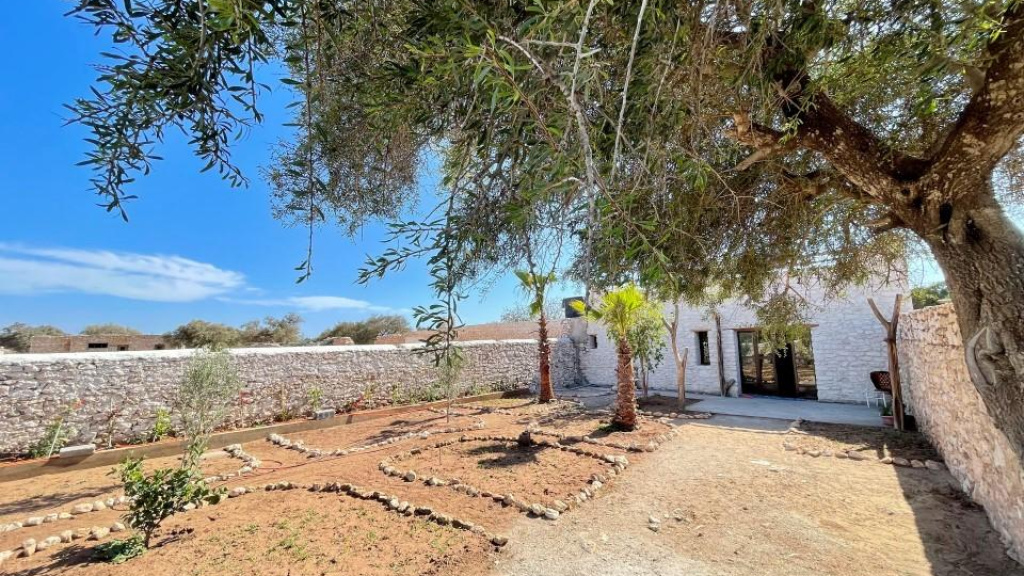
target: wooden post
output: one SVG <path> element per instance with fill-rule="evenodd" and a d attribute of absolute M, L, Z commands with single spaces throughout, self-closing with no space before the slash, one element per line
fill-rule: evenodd
<path fill-rule="evenodd" d="M 868 298 L 868 302 L 874 314 L 886 330 L 886 340 L 888 351 L 888 365 L 892 390 L 894 425 L 897 430 L 904 431 L 904 413 L 901 388 L 897 347 L 897 334 L 902 295 L 897 294 L 891 319 L 887 320 L 879 310 L 872 298 Z"/>
<path fill-rule="evenodd" d="M 716 331 L 717 363 L 721 394 L 724 397 L 728 395 L 728 390 L 725 378 L 724 368 L 723 344 L 722 340 L 721 317 L 717 311 L 713 313 L 715 323 Z"/>

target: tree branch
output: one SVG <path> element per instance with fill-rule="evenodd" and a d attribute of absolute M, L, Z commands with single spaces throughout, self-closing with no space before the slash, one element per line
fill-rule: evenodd
<path fill-rule="evenodd" d="M 1014 147 L 1024 131 L 1024 3 L 1015 1 L 1003 16 L 1003 32 L 988 47 L 990 63 L 986 71 L 982 88 L 976 92 L 965 108 L 935 158 L 929 177 L 945 185 L 949 199 L 977 190 L 975 183 L 982 178 L 987 179 L 998 162 Z"/>

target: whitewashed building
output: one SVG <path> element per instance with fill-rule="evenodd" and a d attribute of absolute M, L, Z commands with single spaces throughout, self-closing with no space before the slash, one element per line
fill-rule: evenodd
<path fill-rule="evenodd" d="M 862 402 L 874 392 L 869 372 L 888 370 L 884 329 L 869 307 L 867 299 L 872 297 L 884 315 L 892 311 L 897 294 L 904 294 L 904 311 L 911 307 L 906 281 L 879 281 L 863 287 L 851 287 L 839 298 L 825 299 L 821 290 L 811 286 L 795 286 L 810 305 L 807 320 L 811 335 L 810 347 L 791 344 L 785 354 L 774 354 L 759 343 L 757 321 L 753 310 L 741 301 L 730 301 L 719 307 L 723 375 L 732 396 L 747 394 L 815 399 L 826 402 Z M 681 306 L 678 334 L 680 348 L 688 348 L 686 387 L 688 392 L 720 395 L 718 330 L 710 310 Z M 574 318 L 567 320 L 571 336 L 580 351 L 580 366 L 587 383 L 610 386 L 616 382 L 615 344 L 599 323 Z M 664 361 L 649 375 L 651 391 L 676 389 L 675 368 L 667 335 Z M 667 303 L 663 313 L 671 319 L 673 307 Z"/>

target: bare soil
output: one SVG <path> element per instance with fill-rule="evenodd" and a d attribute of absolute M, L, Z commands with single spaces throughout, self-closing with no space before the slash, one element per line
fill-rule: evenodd
<path fill-rule="evenodd" d="M 804 426 L 804 434 L 761 434 L 684 421 L 680 435 L 649 454 L 586 443 L 577 444 L 599 454 L 626 455 L 632 465 L 609 481 L 597 497 L 551 521 L 530 517 L 495 500 L 423 483 L 424 477 L 456 478 L 477 488 L 547 505 L 578 492 L 594 473 L 605 473 L 609 466 L 598 459 L 553 448 L 493 440 L 471 440 L 437 448 L 436 442 L 483 434 L 516 437 L 528 424 L 562 434 L 624 444 L 645 444 L 669 431 L 668 425 L 644 419 L 639 431 L 610 432 L 606 416 L 566 412 L 566 404 L 538 405 L 521 400 L 501 400 L 456 408 L 451 418 L 429 411 L 294 435 L 308 446 L 329 450 L 367 446 L 396 437 L 398 441 L 339 456 L 316 458 L 260 440 L 242 446 L 264 462 L 257 472 L 223 484 L 255 488 L 281 481 L 306 484 L 346 481 L 483 526 L 490 533 L 510 536 L 509 544 L 499 550 L 481 535 L 388 511 L 381 503 L 334 493 L 264 490 L 172 517 L 158 533 L 154 550 L 119 566 L 91 560 L 96 541 L 79 540 L 2 563 L 2 574 L 184 575 L 465 574 L 611 574 L 864 575 L 991 574 L 1024 576 L 1024 570 L 1008 558 L 982 511 L 962 497 L 947 473 L 807 456 L 783 450 L 782 441 L 913 457 L 935 457 L 921 436 L 888 437 L 884 431 L 855 428 Z M 0 523 L 69 510 L 73 505 L 117 496 L 121 490 L 105 468 L 0 484 Z M 68 529 L 108 526 L 119 519 L 124 510 L 106 510 L 0 534 L 0 550 L 17 549 L 25 538 L 42 539 Z M 387 457 L 420 475 L 414 483 L 384 475 L 377 464 Z M 202 463 L 206 474 L 234 471 L 242 462 L 216 453 Z M 471 428 L 482 419 L 486 427 L 476 432 L 439 433 L 446 428 Z M 149 461 L 151 468 L 177 465 L 176 457 Z M 651 515 L 661 518 L 657 534 L 647 527 Z M 427 438 L 405 438 L 408 432 L 432 432 Z"/>

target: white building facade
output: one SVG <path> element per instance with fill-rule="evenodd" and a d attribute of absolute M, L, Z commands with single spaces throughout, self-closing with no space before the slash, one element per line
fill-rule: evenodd
<path fill-rule="evenodd" d="M 711 310 L 680 306 L 680 319 L 677 332 L 680 350 L 687 347 L 686 388 L 688 392 L 719 395 L 721 391 L 718 355 L 721 348 L 723 374 L 731 396 L 746 394 L 817 399 L 824 402 L 864 402 L 874 389 L 869 376 L 870 372 L 889 370 L 884 330 L 866 300 L 871 297 L 884 315 L 890 314 L 898 294 L 904 294 L 904 311 L 911 307 L 906 281 L 879 281 L 862 287 L 851 287 L 839 297 L 825 298 L 822 291 L 812 286 L 793 286 L 809 304 L 806 319 L 810 332 L 810 349 L 804 344 L 790 346 L 783 354 L 774 354 L 759 343 L 757 320 L 754 310 L 740 301 L 728 301 L 719 307 L 721 345 L 719 349 L 719 332 Z M 580 365 L 587 383 L 610 386 L 616 382 L 616 362 L 615 345 L 601 324 L 579 318 L 570 319 L 572 337 L 580 351 Z M 669 340 L 666 334 L 664 360 L 649 375 L 650 390 L 676 391 L 676 369 Z M 674 306 L 665 304 L 664 315 L 671 320 Z"/>

